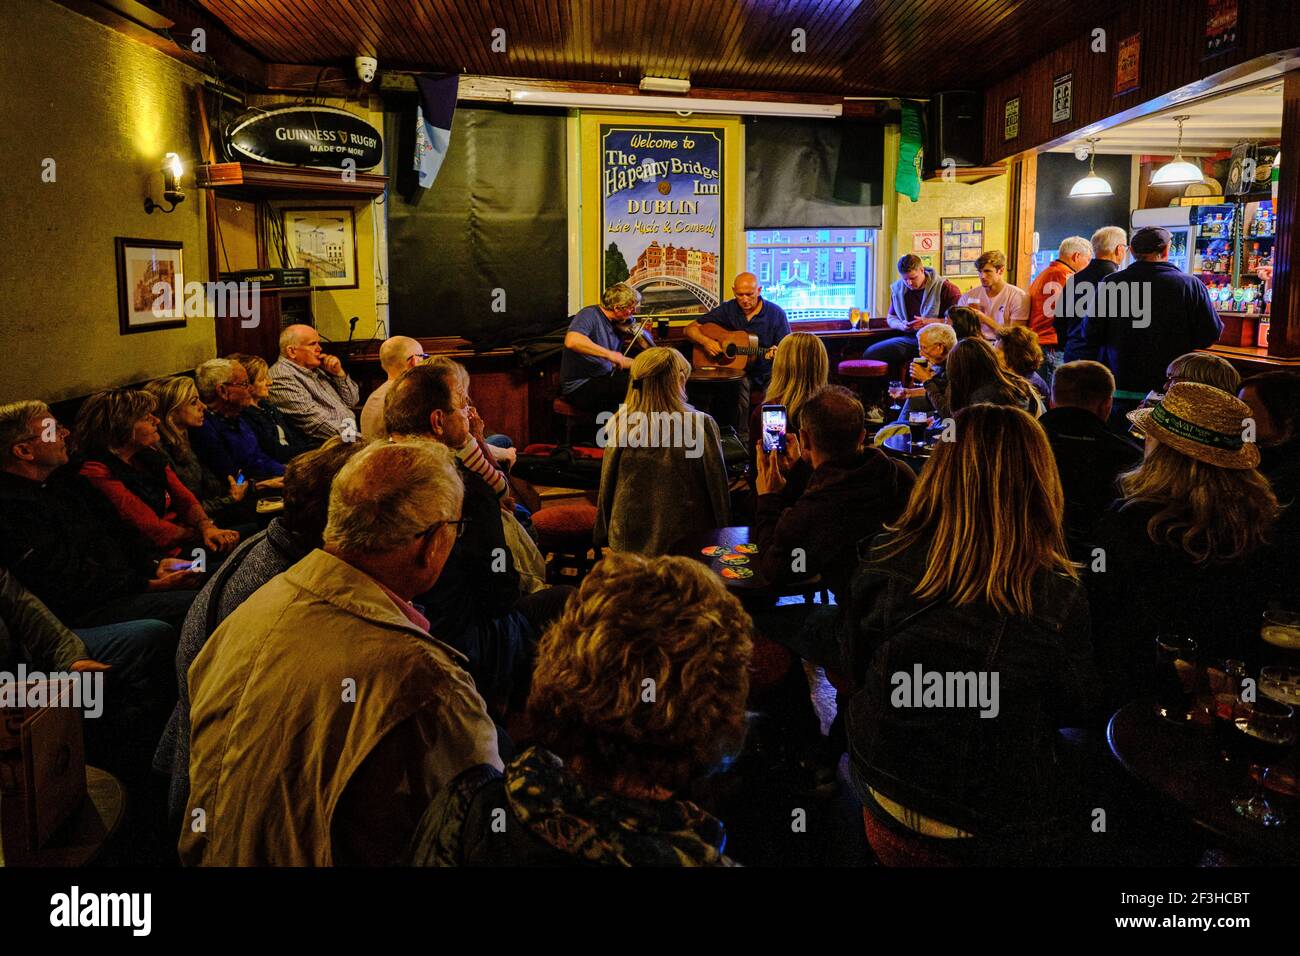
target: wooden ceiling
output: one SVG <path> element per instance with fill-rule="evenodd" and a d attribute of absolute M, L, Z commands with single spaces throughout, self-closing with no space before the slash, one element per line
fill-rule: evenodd
<path fill-rule="evenodd" d="M 1122 0 L 776 0 L 332 0 L 196 0 L 268 63 L 348 67 L 357 53 L 376 55 L 382 69 L 422 70 L 571 81 L 635 83 L 644 75 L 686 78 L 701 88 L 849 95 L 926 95 L 945 89 L 981 87 L 1087 30 L 1107 13 L 1128 5 Z M 806 30 L 806 53 L 792 51 L 794 29 Z M 492 51 L 493 30 L 505 29 L 506 53 Z"/>

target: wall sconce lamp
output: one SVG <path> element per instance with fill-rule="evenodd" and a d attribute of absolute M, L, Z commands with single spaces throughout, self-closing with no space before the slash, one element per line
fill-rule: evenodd
<path fill-rule="evenodd" d="M 165 208 L 148 196 L 145 200 L 144 206 L 147 214 L 151 214 L 156 210 L 166 213 L 172 212 L 179 203 L 183 202 L 185 197 L 180 185 L 180 179 L 182 172 L 182 164 L 178 154 L 169 151 L 165 156 L 162 165 L 164 187 L 163 200 L 171 204 Z"/>

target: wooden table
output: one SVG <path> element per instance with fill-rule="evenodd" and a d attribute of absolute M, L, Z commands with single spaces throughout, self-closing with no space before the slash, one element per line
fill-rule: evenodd
<path fill-rule="evenodd" d="M 1231 805 L 1232 798 L 1248 792 L 1251 785 L 1242 769 L 1233 767 L 1219 758 L 1220 748 L 1211 734 L 1192 725 L 1175 725 L 1156 716 L 1153 699 L 1143 699 L 1125 706 L 1114 714 L 1107 727 L 1107 739 L 1112 753 L 1130 773 L 1177 804 L 1202 828 L 1228 849 L 1246 850 L 1251 856 L 1268 862 L 1300 864 L 1300 814 L 1292 812 L 1288 821 L 1281 827 L 1265 828 L 1239 816 Z"/>
<path fill-rule="evenodd" d="M 888 436 L 879 447 L 890 456 L 906 460 L 908 464 L 915 465 L 922 463 L 932 456 L 933 444 L 929 443 L 919 447 L 912 445 L 910 433 Z"/>
<path fill-rule="evenodd" d="M 122 784 L 110 773 L 99 768 L 86 766 L 87 797 L 80 808 L 71 816 L 41 850 L 34 852 L 19 848 L 0 847 L 0 866 L 53 867 L 82 867 L 92 862 L 118 827 L 125 809 L 126 797 Z"/>
<path fill-rule="evenodd" d="M 746 526 L 735 526 L 694 533 L 680 540 L 672 550 L 673 554 L 694 558 L 714 570 L 730 591 L 743 598 L 773 598 L 786 595 L 801 594 L 818 590 L 821 576 L 817 575 L 786 585 L 775 585 L 766 578 L 758 566 L 758 554 L 748 555 L 751 563 L 744 565 L 754 572 L 751 578 L 735 579 L 720 576 L 724 566 L 719 559 L 706 556 L 701 552 L 705 547 L 716 546 L 732 549 L 737 545 L 750 543 L 750 528 Z"/>

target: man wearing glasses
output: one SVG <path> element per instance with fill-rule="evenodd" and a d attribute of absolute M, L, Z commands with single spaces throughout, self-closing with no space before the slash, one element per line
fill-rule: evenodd
<path fill-rule="evenodd" d="M 356 422 L 353 409 L 359 402 L 359 388 L 343 369 L 340 359 L 336 356 L 322 354 L 320 334 L 313 328 L 305 325 L 293 325 L 284 329 L 280 337 L 280 358 L 271 368 L 270 402 L 281 410 L 298 430 L 320 442 L 339 434 L 349 441 L 349 433 L 355 435 Z"/>
<path fill-rule="evenodd" d="M 387 437 L 383 419 L 384 401 L 394 381 L 408 369 L 413 367 L 428 357 L 420 343 L 416 339 L 406 336 L 393 336 L 382 342 L 379 351 L 379 361 L 387 376 L 386 381 L 377 387 L 367 399 L 360 417 L 361 436 L 369 440 L 381 440 Z"/>
<path fill-rule="evenodd" d="M 282 487 L 285 466 L 271 457 L 261 448 L 255 432 L 242 413 L 255 403 L 247 373 L 239 362 L 229 359 L 213 359 L 200 365 L 195 372 L 196 386 L 200 397 L 207 409 L 202 426 L 191 431 L 191 443 L 195 453 L 211 471 L 220 476 L 236 476 L 241 473 L 259 482 L 259 487 Z"/>
<path fill-rule="evenodd" d="M 714 360 L 725 356 L 724 346 L 703 331 L 700 323 L 714 323 L 732 331 L 743 331 L 756 336 L 765 353 L 749 362 L 747 376 L 735 384 L 709 385 L 715 401 L 695 404 L 704 411 L 709 404 L 714 418 L 722 426 L 734 426 L 743 443 L 748 444 L 750 404 L 760 404 L 770 380 L 772 362 L 778 343 L 790 333 L 788 318 L 780 306 L 761 297 L 762 290 L 754 273 L 742 272 L 733 281 L 733 299 L 724 302 L 685 329 L 686 338 L 703 347 Z"/>

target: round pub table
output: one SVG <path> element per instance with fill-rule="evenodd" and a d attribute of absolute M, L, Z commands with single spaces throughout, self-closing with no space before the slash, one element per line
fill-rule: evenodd
<path fill-rule="evenodd" d="M 81 805 L 40 850 L 31 852 L 24 847 L 6 847 L 0 844 L 0 866 L 17 867 L 82 867 L 93 861 L 120 824 L 125 809 L 126 793 L 120 781 L 110 773 L 99 768 L 86 766 L 87 794 Z M 0 805 L 0 813 L 6 812 Z"/>
<path fill-rule="evenodd" d="M 775 585 L 765 577 L 758 566 L 758 554 L 744 555 L 750 559 L 748 564 L 742 565 L 754 571 L 751 578 L 730 578 L 721 576 L 722 569 L 728 567 L 719 558 L 703 555 L 703 548 L 719 545 L 733 554 L 735 546 L 751 544 L 750 528 L 746 526 L 733 526 L 724 528 L 706 530 L 689 535 L 677 542 L 672 550 L 672 554 L 690 557 L 707 565 L 719 576 L 728 589 L 739 597 L 760 599 L 803 594 L 818 590 L 821 576 L 815 575 L 784 585 Z"/>

